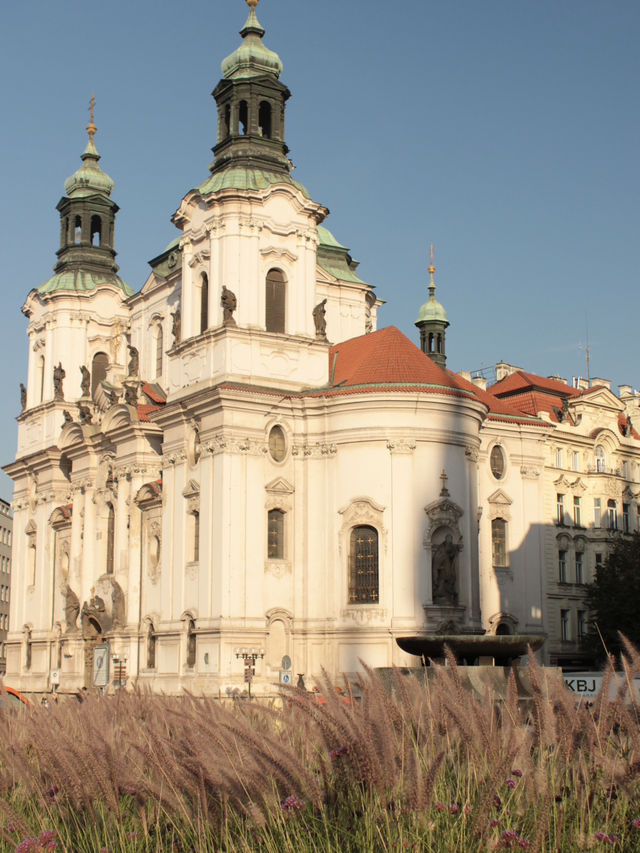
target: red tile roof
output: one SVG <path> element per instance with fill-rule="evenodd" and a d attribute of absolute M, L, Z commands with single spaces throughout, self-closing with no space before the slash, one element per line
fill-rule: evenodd
<path fill-rule="evenodd" d="M 416 386 L 430 386 L 435 389 L 445 389 L 455 393 L 463 390 L 456 377 L 436 364 L 395 327 L 391 326 L 375 332 L 351 339 L 331 347 L 329 357 L 330 384 L 332 390 L 369 386 L 399 386 L 408 390 Z"/>
<path fill-rule="evenodd" d="M 493 395 L 499 397 L 509 396 L 526 391 L 539 391 L 553 394 L 560 397 L 571 397 L 580 396 L 581 391 L 560 380 L 543 377 L 521 371 L 516 371 L 490 387 L 489 392 Z"/>

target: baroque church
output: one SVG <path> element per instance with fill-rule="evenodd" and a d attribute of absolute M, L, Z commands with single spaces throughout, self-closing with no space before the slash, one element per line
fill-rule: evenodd
<path fill-rule="evenodd" d="M 66 182 L 60 203 L 60 243 L 53 275 L 25 298 L 29 343 L 28 380 L 23 388 L 16 460 L 5 467 L 15 484 L 11 628 L 6 647 L 7 681 L 25 692 L 134 684 L 172 693 L 185 689 L 222 695 L 244 687 L 246 655 L 255 656 L 252 691 L 267 693 L 281 680 L 356 673 L 362 666 L 420 665 L 396 640 L 428 633 L 546 633 L 543 472 L 549 422 L 446 367 L 446 311 L 436 299 L 432 255 L 427 300 L 418 313 L 416 344 L 394 327 L 377 328 L 381 298 L 358 275 L 356 260 L 323 224 L 329 212 L 292 176 L 285 136 L 285 108 L 291 92 L 281 80 L 282 60 L 264 42 L 254 0 L 249 0 L 241 45 L 222 62 L 222 78 L 213 92 L 217 110 L 217 140 L 207 178 L 185 195 L 172 219 L 180 235 L 151 261 L 149 278 L 136 292 L 117 274 L 114 183 L 101 167 L 92 114 L 80 167 Z"/>

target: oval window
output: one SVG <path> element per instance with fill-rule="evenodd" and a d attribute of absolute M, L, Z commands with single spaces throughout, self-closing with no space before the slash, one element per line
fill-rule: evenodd
<path fill-rule="evenodd" d="M 286 444 L 284 431 L 281 426 L 277 425 L 270 430 L 268 444 L 269 448 L 269 452 L 273 460 L 280 463 L 284 458 L 286 454 Z"/>
<path fill-rule="evenodd" d="M 505 458 L 501 447 L 496 445 L 492 448 L 490 456 L 490 465 L 491 471 L 494 477 L 499 480 L 504 476 L 505 466 Z"/>

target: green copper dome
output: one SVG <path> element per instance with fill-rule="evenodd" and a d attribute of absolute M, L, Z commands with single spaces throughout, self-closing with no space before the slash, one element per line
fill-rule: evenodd
<path fill-rule="evenodd" d="M 268 49 L 262 41 L 265 31 L 258 21 L 255 10 L 252 5 L 247 21 L 240 34 L 243 38 L 243 43 L 231 54 L 222 61 L 221 67 L 224 78 L 229 79 L 250 78 L 270 74 L 277 78 L 282 74 L 283 65 L 277 53 Z"/>
<path fill-rule="evenodd" d="M 81 157 L 83 164 L 74 174 L 65 181 L 64 188 L 68 197 L 80 197 L 99 193 L 109 197 L 114 187 L 114 181 L 97 165 L 100 158 L 93 141 L 93 136 L 90 132 L 89 142 Z"/>
<path fill-rule="evenodd" d="M 431 321 L 435 320 L 447 323 L 447 317 L 444 307 L 435 299 L 435 295 L 431 294 L 429 300 L 422 305 L 416 322 Z"/>

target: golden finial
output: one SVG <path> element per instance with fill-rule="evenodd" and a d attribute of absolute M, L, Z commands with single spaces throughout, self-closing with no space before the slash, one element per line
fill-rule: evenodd
<path fill-rule="evenodd" d="M 92 143 L 95 134 L 97 130 L 94 120 L 95 96 L 93 92 L 92 94 L 89 105 L 90 121 L 86 128 Z"/>
<path fill-rule="evenodd" d="M 430 298 L 434 298 L 435 288 L 434 278 L 435 268 L 433 261 L 434 259 L 434 248 L 432 243 L 430 246 L 430 264 L 428 268 L 428 272 L 430 276 L 429 290 L 430 294 Z"/>
<path fill-rule="evenodd" d="M 246 0 L 247 4 L 251 9 L 252 10 L 254 10 L 257 5 L 259 1 L 260 0 Z"/>

